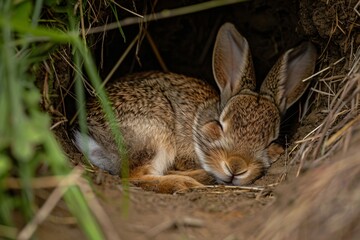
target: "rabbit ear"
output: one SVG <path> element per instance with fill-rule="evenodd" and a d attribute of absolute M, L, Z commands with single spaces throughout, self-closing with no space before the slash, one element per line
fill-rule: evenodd
<path fill-rule="evenodd" d="M 256 84 L 251 54 L 247 40 L 238 32 L 233 24 L 229 23 L 225 23 L 219 30 L 216 40 L 213 53 L 213 74 L 221 93 L 221 106 L 224 106 L 229 99 L 244 89 L 255 90 Z"/>
<path fill-rule="evenodd" d="M 278 61 L 270 71 L 260 89 L 260 94 L 269 95 L 273 98 L 278 106 L 281 113 L 285 113 L 286 110 L 300 98 L 307 88 L 310 83 L 301 81 L 314 73 L 315 66 L 317 55 L 314 45 L 309 42 L 305 42 L 298 47 L 288 50 Z"/>

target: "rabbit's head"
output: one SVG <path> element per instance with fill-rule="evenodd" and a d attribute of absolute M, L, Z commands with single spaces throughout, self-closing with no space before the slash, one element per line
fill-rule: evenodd
<path fill-rule="evenodd" d="M 278 138 L 281 117 L 290 106 L 299 99 L 306 89 L 309 83 L 301 81 L 313 73 L 317 56 L 315 48 L 311 43 L 304 43 L 296 48 L 288 50 L 278 61 L 271 70 L 264 81 L 259 92 L 255 92 L 256 83 L 251 55 L 247 40 L 238 32 L 232 24 L 226 23 L 221 27 L 217 36 L 213 54 L 213 73 L 220 92 L 220 99 L 204 103 L 196 114 L 194 132 L 195 149 L 203 168 L 215 177 L 219 183 L 238 185 L 248 184 L 259 178 L 270 165 L 273 157 L 280 147 L 273 142 Z"/>

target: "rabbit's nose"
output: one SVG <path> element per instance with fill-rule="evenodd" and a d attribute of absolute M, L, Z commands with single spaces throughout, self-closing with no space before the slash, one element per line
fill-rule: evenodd
<path fill-rule="evenodd" d="M 235 186 L 242 185 L 244 181 L 247 182 L 247 178 L 249 177 L 248 171 L 247 170 L 245 174 L 245 172 L 241 174 L 235 175 L 236 174 L 229 175 L 228 174 L 226 178 L 218 179 L 218 183 L 226 185 Z"/>
<path fill-rule="evenodd" d="M 235 183 L 233 182 L 238 181 L 238 179 L 242 179 L 247 177 L 249 172 L 247 167 L 240 167 L 237 165 L 234 166 L 230 164 L 225 162 L 224 167 L 225 165 L 225 172 L 227 173 L 228 179 L 229 180 L 224 181 L 225 183 L 229 185 L 234 185 Z"/>

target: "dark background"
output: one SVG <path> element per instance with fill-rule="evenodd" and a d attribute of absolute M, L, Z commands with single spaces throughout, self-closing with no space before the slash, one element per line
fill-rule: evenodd
<path fill-rule="evenodd" d="M 298 7 L 298 1 L 290 0 L 277 0 L 271 1 L 255 0 L 181 16 L 150 22 L 144 25 L 143 31 L 147 31 L 153 39 L 165 63 L 170 71 L 196 77 L 213 83 L 211 64 L 212 52 L 217 32 L 221 25 L 226 22 L 232 22 L 249 42 L 252 53 L 258 81 L 261 82 L 281 53 L 306 39 L 299 24 Z M 93 48 L 99 68 L 100 74 L 104 79 L 120 57 L 128 45 L 139 32 L 140 25 L 122 27 L 126 37 L 126 44 L 118 29 L 108 31 L 104 37 L 102 33 L 93 36 L 94 42 Z M 138 45 L 138 55 L 135 54 L 136 48 L 131 51 L 125 61 L 115 73 L 114 79 L 129 73 L 150 70 L 162 70 L 152 50 L 146 37 Z M 121 1 L 122 6 L 141 14 L 154 12 L 158 12 L 164 9 L 172 9 L 205 1 L 178 1 L 160 0 L 158 1 Z M 108 23 L 117 20 L 109 18 L 113 15 L 110 9 L 105 8 L 102 16 Z M 125 11 L 118 8 L 118 14 L 120 19 L 133 16 Z"/>

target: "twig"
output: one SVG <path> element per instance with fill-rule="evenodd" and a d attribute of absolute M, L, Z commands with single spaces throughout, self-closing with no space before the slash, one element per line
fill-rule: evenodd
<path fill-rule="evenodd" d="M 262 191 L 267 188 L 276 186 L 278 184 L 276 183 L 272 184 L 271 184 L 264 186 L 241 186 L 223 185 L 206 185 L 203 187 L 197 187 L 191 189 L 224 189 L 239 190 L 256 191 Z"/>
<path fill-rule="evenodd" d="M 50 130 L 54 130 L 55 128 L 63 123 L 65 123 L 69 120 L 65 119 L 62 119 L 64 120 L 61 120 L 57 122 L 50 127 Z"/>
<path fill-rule="evenodd" d="M 161 67 L 164 72 L 168 72 L 169 71 L 158 49 L 158 48 L 153 40 L 151 36 L 147 31 L 146 33 L 146 37 L 151 47 L 151 48 L 153 51 Z"/>
<path fill-rule="evenodd" d="M 93 191 L 90 187 L 88 182 L 81 178 L 77 183 L 84 196 L 85 197 L 90 208 L 100 223 L 104 233 L 107 237 L 106 239 L 113 240 L 119 240 L 121 239 L 118 234 L 111 220 L 99 202 L 95 195 Z"/>
<path fill-rule="evenodd" d="M 327 67 L 310 76 L 302 80 L 304 82 L 305 82 L 315 77 L 328 70 L 339 63 L 345 59 L 345 57 L 342 57 L 342 58 L 335 62 L 331 64 Z"/>
<path fill-rule="evenodd" d="M 80 0 L 79 3 L 80 7 L 79 5 L 80 15 L 81 31 L 81 36 L 82 34 L 84 44 L 86 44 L 86 40 L 85 27 L 84 18 L 83 9 L 83 5 L 82 0 Z"/>
<path fill-rule="evenodd" d="M 162 10 L 161 12 L 144 15 L 142 21 L 144 22 L 148 22 L 156 20 L 164 19 L 172 17 L 193 13 L 210 9 L 218 7 L 237 3 L 246 1 L 248 0 L 221 0 L 223 1 L 216 0 L 211 1 L 173 9 Z M 118 21 L 120 22 L 115 22 L 102 26 L 88 29 L 87 33 L 92 34 L 96 33 L 103 32 L 105 28 L 108 30 L 116 29 L 119 25 L 122 26 L 126 26 L 136 24 L 139 22 L 139 17 L 131 17 Z"/>
<path fill-rule="evenodd" d="M 138 17 L 139 18 L 143 18 L 145 17 L 141 15 L 122 6 L 118 3 L 113 0 L 111 2 L 120 8 Z"/>
<path fill-rule="evenodd" d="M 21 230 L 17 238 L 17 239 L 21 240 L 25 240 L 30 239 L 36 230 L 39 225 L 44 221 L 60 200 L 70 185 L 74 185 L 75 182 L 80 178 L 83 171 L 81 168 L 76 167 L 70 174 L 59 183 L 59 185 L 52 193 L 30 222 Z"/>
<path fill-rule="evenodd" d="M 331 93 L 323 91 L 313 88 L 311 88 L 311 90 L 320 94 L 328 96 L 336 96 L 332 93 Z"/>
<path fill-rule="evenodd" d="M 140 32 L 132 41 L 121 56 L 117 62 L 111 70 L 101 85 L 101 87 L 102 89 L 105 85 L 111 78 L 115 72 L 124 60 L 135 44 L 139 38 L 140 36 Z"/>
<path fill-rule="evenodd" d="M 69 181 L 64 181 L 69 177 L 67 176 L 47 176 L 45 177 L 38 177 L 31 180 L 30 186 L 34 189 L 54 188 L 55 187 L 66 187 L 70 185 L 74 185 L 74 183 Z M 7 178 L 5 184 L 5 186 L 9 189 L 22 189 L 23 187 L 19 178 Z"/>
<path fill-rule="evenodd" d="M 296 141 L 295 140 L 296 145 L 294 147 L 289 153 L 290 154 L 298 147 L 300 143 L 305 142 L 306 139 L 320 128 L 324 125 L 323 124 L 322 122 L 321 124 L 307 134 L 302 140 Z"/>
<path fill-rule="evenodd" d="M 356 123 L 359 121 L 360 121 L 360 116 L 359 114 L 356 118 L 349 122 L 337 132 L 330 137 L 324 144 L 325 147 L 327 147 L 329 146 L 337 140 L 349 129 Z"/>
<path fill-rule="evenodd" d="M 354 10 L 359 17 L 360 17 L 360 13 L 358 9 L 358 8 L 360 5 L 360 1 L 357 1 L 359 2 L 355 5 Z"/>
<path fill-rule="evenodd" d="M 305 157 L 307 153 L 310 149 L 311 148 L 306 148 L 305 150 L 301 152 L 301 155 L 300 162 L 296 175 L 297 178 L 300 174 L 300 172 L 304 164 L 305 158 Z"/>
<path fill-rule="evenodd" d="M 332 76 L 325 78 L 319 79 L 320 82 L 329 81 L 333 82 L 332 83 L 336 81 L 334 80 L 338 80 L 342 81 L 344 77 L 345 79 L 346 75 L 338 75 L 336 76 Z"/>

